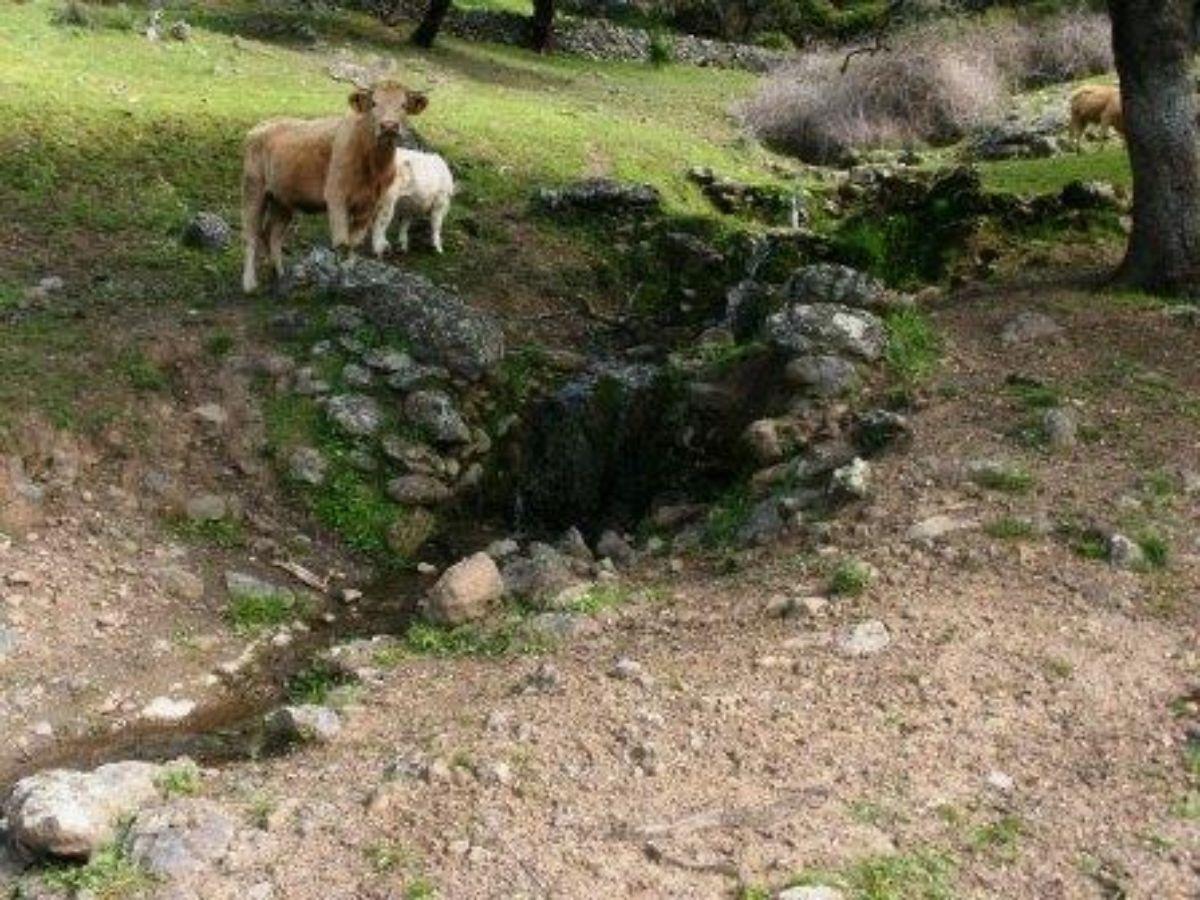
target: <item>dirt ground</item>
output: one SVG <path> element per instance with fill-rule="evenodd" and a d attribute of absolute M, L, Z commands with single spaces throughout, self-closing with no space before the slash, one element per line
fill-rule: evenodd
<path fill-rule="evenodd" d="M 251 896 L 291 898 L 682 897 L 765 896 L 805 872 L 868 897 L 1071 898 L 1186 898 L 1200 896 L 1200 823 L 1184 740 L 1200 724 L 1199 477 L 1200 330 L 1138 300 L 1039 284 L 974 290 L 942 300 L 931 314 L 946 338 L 946 360 L 913 413 L 913 444 L 873 463 L 873 499 L 844 512 L 820 546 L 794 539 L 724 560 L 645 561 L 630 578 L 654 597 L 602 613 L 591 628 L 552 654 L 483 660 L 365 654 L 375 672 L 355 694 L 338 741 L 280 757 L 226 764 L 206 775 L 204 793 L 237 813 L 244 825 L 220 871 L 191 886 L 195 897 Z M 96 466 L 87 489 L 72 487 L 70 511 L 2 549 L 5 615 L 20 631 L 15 651 L 0 661 L 3 767 L 12 772 L 49 758 L 62 736 L 113 730 L 154 695 L 204 691 L 212 665 L 245 645 L 218 623 L 211 586 L 226 558 L 196 555 L 140 521 L 136 503 L 123 510 L 119 470 Z M 1078 552 L 1092 522 L 1134 533 L 1153 531 L 1168 548 L 1165 569 L 1122 571 Z M 1081 441 L 1054 452 L 1032 438 L 1030 384 L 1051 391 L 1079 414 Z M 780 599 L 826 595 L 830 566 L 852 556 L 878 572 L 861 596 L 833 596 L 823 609 L 779 617 Z M 971 461 L 999 459 L 1023 465 L 1031 484 L 1016 493 L 982 489 L 964 474 Z M 1048 313 L 1064 328 L 1059 338 L 1005 346 L 998 337 L 1005 323 L 1027 309 Z M 851 657 L 840 647 L 846 629 L 873 619 L 885 624 L 891 643 L 875 654 Z M 168 562 L 192 568 L 206 580 L 204 597 L 182 602 L 162 581 Z M 912 539 L 909 529 L 937 514 L 950 517 L 956 529 L 928 543 Z M 878 893 L 865 892 L 862 873 L 872 865 Z M 1015 537 L 998 523 L 1028 522 Z"/>

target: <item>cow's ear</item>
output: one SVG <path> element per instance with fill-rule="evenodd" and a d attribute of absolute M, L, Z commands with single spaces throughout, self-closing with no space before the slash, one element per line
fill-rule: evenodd
<path fill-rule="evenodd" d="M 408 92 L 405 107 L 407 114 L 412 115 L 417 115 L 424 111 L 428 105 L 428 98 L 426 94 L 419 92 Z"/>
<path fill-rule="evenodd" d="M 366 89 L 358 89 L 349 96 L 349 103 L 352 108 L 361 113 L 365 113 L 370 110 L 372 103 L 372 99 L 371 92 Z"/>

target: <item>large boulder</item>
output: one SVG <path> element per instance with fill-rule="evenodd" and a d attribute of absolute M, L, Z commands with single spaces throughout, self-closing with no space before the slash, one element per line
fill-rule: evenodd
<path fill-rule="evenodd" d="M 442 367 L 463 378 L 477 380 L 494 370 L 503 358 L 505 350 L 503 331 L 494 318 L 469 306 L 453 293 L 414 273 L 373 260 L 359 258 L 342 263 L 328 248 L 316 248 L 292 270 L 292 278 L 298 284 L 312 286 L 332 294 L 342 301 L 359 306 L 370 323 L 385 332 L 400 337 L 411 349 L 411 354 L 419 361 Z"/>
<path fill-rule="evenodd" d="M 434 623 L 454 626 L 483 618 L 492 605 L 502 597 L 504 586 L 500 571 L 490 556 L 481 552 L 465 559 L 446 570 L 422 601 L 422 611 Z"/>
<path fill-rule="evenodd" d="M 104 765 L 90 772 L 60 769 L 48 770 L 20 780 L 13 789 L 4 809 L 10 839 L 32 854 L 85 858 L 114 839 L 120 821 L 159 797 L 158 781 L 163 767 L 151 763 L 131 761 Z"/>
<path fill-rule="evenodd" d="M 789 356 L 820 354 L 848 355 L 871 361 L 880 359 L 885 349 L 887 338 L 883 322 L 872 313 L 839 304 L 827 303 L 792 304 L 767 319 L 765 331 L 769 344 Z"/>

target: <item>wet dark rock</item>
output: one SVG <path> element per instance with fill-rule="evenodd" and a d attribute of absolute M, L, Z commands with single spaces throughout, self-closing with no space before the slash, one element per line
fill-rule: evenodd
<path fill-rule="evenodd" d="M 740 282 L 728 290 L 726 297 L 726 321 L 738 341 L 746 342 L 756 336 L 761 330 L 765 321 L 776 305 L 775 295 L 768 286 L 754 280 L 747 279 Z"/>
<path fill-rule="evenodd" d="M 1075 180 L 1062 187 L 1059 198 L 1064 208 L 1081 210 L 1120 209 L 1122 204 L 1115 187 L 1111 183 L 1102 181 L 1087 181 Z"/>

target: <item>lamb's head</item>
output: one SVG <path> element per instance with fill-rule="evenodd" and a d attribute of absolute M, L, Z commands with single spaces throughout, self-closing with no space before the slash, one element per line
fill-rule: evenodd
<path fill-rule="evenodd" d="M 404 134 L 408 116 L 420 114 L 428 104 L 427 96 L 423 93 L 408 89 L 398 81 L 388 79 L 377 82 L 369 87 L 357 89 L 350 97 L 350 103 L 353 109 L 367 117 L 375 138 L 379 141 L 395 144 Z"/>

